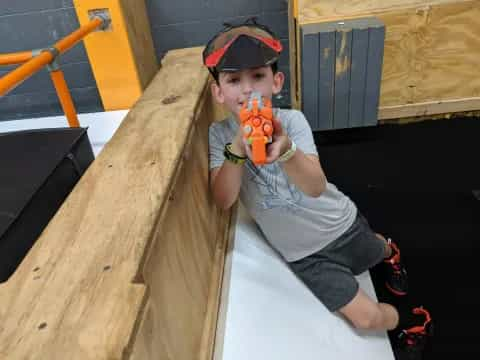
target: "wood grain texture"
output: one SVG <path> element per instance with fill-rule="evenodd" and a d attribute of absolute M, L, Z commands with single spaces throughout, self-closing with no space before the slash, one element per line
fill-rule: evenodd
<path fill-rule="evenodd" d="M 470 1 L 415 9 L 410 9 L 382 14 L 378 17 L 386 24 L 386 33 L 380 107 L 411 104 L 427 102 L 436 102 L 476 97 L 480 97 L 480 78 L 472 75 L 472 69 L 477 67 L 476 61 L 480 56 L 480 24 L 477 20 L 480 15 L 480 1 Z"/>
<path fill-rule="evenodd" d="M 218 212 L 208 197 L 207 186 L 207 124 L 212 110 L 205 90 L 208 74 L 201 64 L 201 48 L 175 50 L 166 55 L 160 71 L 99 156 L 86 172 L 9 281 L 0 286 L 0 359 L 118 359 L 131 357 L 137 359 L 192 359 L 199 351 L 212 285 L 214 262 L 223 260 L 213 255 L 222 247 L 220 234 L 228 222 L 228 214 Z"/>
<path fill-rule="evenodd" d="M 153 236 L 154 244 L 144 268 L 143 274 L 150 291 L 149 301 L 134 349 L 132 359 L 167 359 L 172 360 L 211 359 L 218 305 L 227 240 L 229 220 L 229 212 L 222 212 L 214 204 L 208 192 L 208 127 L 213 117 L 213 112 L 206 92 L 203 101 L 199 106 L 194 128 L 187 144 L 181 162 L 181 169 L 175 180 L 168 198 L 168 207 L 157 225 Z"/>
<path fill-rule="evenodd" d="M 290 95 L 291 107 L 295 109 L 299 109 L 300 107 L 298 96 L 300 92 L 298 87 L 300 85 L 298 80 L 299 76 L 297 75 L 298 69 L 298 63 L 297 52 L 301 43 L 298 42 L 299 38 L 297 33 L 298 31 L 298 16 L 297 12 L 298 0 L 289 0 L 288 3 L 288 21 L 289 43 L 289 53 L 290 81 Z"/>
<path fill-rule="evenodd" d="M 380 108 L 378 116 L 379 120 L 395 119 L 430 116 L 436 114 L 444 114 L 447 116 L 453 113 L 460 113 L 474 111 L 480 109 L 480 97 L 474 98 L 458 99 L 449 101 L 431 102 L 420 103 L 408 105 L 392 106 L 388 106 Z"/>
<path fill-rule="evenodd" d="M 394 112 L 402 106 L 412 109 L 411 104 L 421 108 L 423 103 L 429 103 L 428 111 L 432 114 L 442 113 L 446 107 L 434 105 L 465 99 L 480 97 L 480 77 L 472 76 L 472 72 L 477 66 L 476 62 L 480 55 L 480 24 L 477 20 L 480 16 L 480 1 L 467 0 L 444 0 L 428 1 L 422 0 L 402 1 L 398 0 L 380 1 L 368 1 L 346 0 L 332 2 L 321 0 L 299 0 L 299 25 L 305 24 L 369 16 L 375 16 L 385 24 L 386 30 L 379 110 L 384 116 L 401 117 L 405 111 Z M 468 111 L 472 108 L 466 108 L 459 111 Z"/>
<path fill-rule="evenodd" d="M 459 2 L 458 0 L 338 0 L 334 1 L 326 0 L 297 0 L 298 4 L 298 13 L 299 23 L 304 24 L 309 22 L 328 21 L 335 18 L 344 18 L 352 16 L 356 17 L 381 13 L 398 9 L 402 9 L 410 7 L 444 4 Z"/>
<path fill-rule="evenodd" d="M 134 55 L 138 73 L 143 90 L 146 88 L 158 70 L 157 56 L 156 55 L 151 32 L 151 28 L 145 2 L 144 0 L 121 0 L 129 39 Z"/>

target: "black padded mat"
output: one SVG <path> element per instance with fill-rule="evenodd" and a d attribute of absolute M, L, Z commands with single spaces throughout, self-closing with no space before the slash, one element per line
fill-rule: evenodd
<path fill-rule="evenodd" d="M 478 141 L 480 134 L 480 118 L 466 118 L 447 120 L 433 120 L 404 125 L 382 125 L 377 127 L 315 133 L 320 158 L 328 179 L 354 200 L 360 210 L 366 216 L 374 230 L 390 237 L 399 244 L 409 275 L 410 292 L 405 298 L 393 298 L 385 288 L 380 267 L 372 268 L 371 273 L 379 301 L 392 302 L 399 307 L 401 315 L 413 307 L 421 305 L 430 310 L 435 322 L 435 336 L 425 355 L 424 359 L 436 359 L 451 356 L 467 356 L 464 358 L 478 358 L 480 354 L 480 334 L 476 326 L 480 318 L 476 308 L 479 285 L 478 276 L 478 255 L 480 248 L 480 201 L 476 195 L 480 186 L 480 156 Z"/>
<path fill-rule="evenodd" d="M 83 128 L 59 128 L 0 133 L 0 276 L 0 282 L 6 280 L 11 274 L 86 169 L 93 160 L 94 156 L 87 134 L 87 130 Z"/>

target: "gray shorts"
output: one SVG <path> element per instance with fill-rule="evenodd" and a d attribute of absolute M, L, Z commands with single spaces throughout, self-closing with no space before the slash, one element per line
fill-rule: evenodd
<path fill-rule="evenodd" d="M 377 238 L 375 234 L 371 229 L 366 219 L 358 212 L 356 219 L 350 228 L 340 237 L 319 251 L 302 259 L 288 263 L 292 270 L 307 286 L 322 303 L 331 311 L 336 311 L 351 301 L 358 292 L 359 284 L 354 276 L 362 273 L 382 261 L 385 255 L 385 247 L 384 242 Z"/>

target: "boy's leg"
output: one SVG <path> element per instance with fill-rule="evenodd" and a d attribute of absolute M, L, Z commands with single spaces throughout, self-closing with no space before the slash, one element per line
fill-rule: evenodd
<path fill-rule="evenodd" d="M 349 303 L 338 310 L 345 317 L 358 329 L 373 330 L 392 330 L 397 327 L 399 320 L 399 315 L 397 310 L 390 304 L 376 302 L 369 297 L 360 287 L 355 296 Z"/>
<path fill-rule="evenodd" d="M 377 237 L 378 238 L 384 242 L 385 250 L 385 258 L 389 258 L 392 254 L 392 249 L 389 245 L 387 240 L 383 235 L 379 233 L 375 233 L 375 234 Z"/>

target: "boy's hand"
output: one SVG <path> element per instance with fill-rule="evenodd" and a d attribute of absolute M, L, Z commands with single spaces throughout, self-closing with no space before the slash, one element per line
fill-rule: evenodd
<path fill-rule="evenodd" d="M 272 121 L 274 128 L 272 138 L 272 143 L 265 145 L 267 146 L 266 163 L 269 164 L 274 162 L 292 146 L 287 134 L 284 131 L 281 122 L 275 118 L 273 118 Z M 232 149 L 237 154 L 241 156 L 248 156 L 248 158 L 252 159 L 252 152 L 251 147 L 243 136 L 242 130 L 240 129 L 236 136 L 234 141 L 232 144 Z"/>
<path fill-rule="evenodd" d="M 267 145 L 267 152 L 266 163 L 273 163 L 283 154 L 290 148 L 291 142 L 288 136 L 284 131 L 281 123 L 275 116 L 272 120 L 274 129 L 273 134 L 273 142 Z"/>

